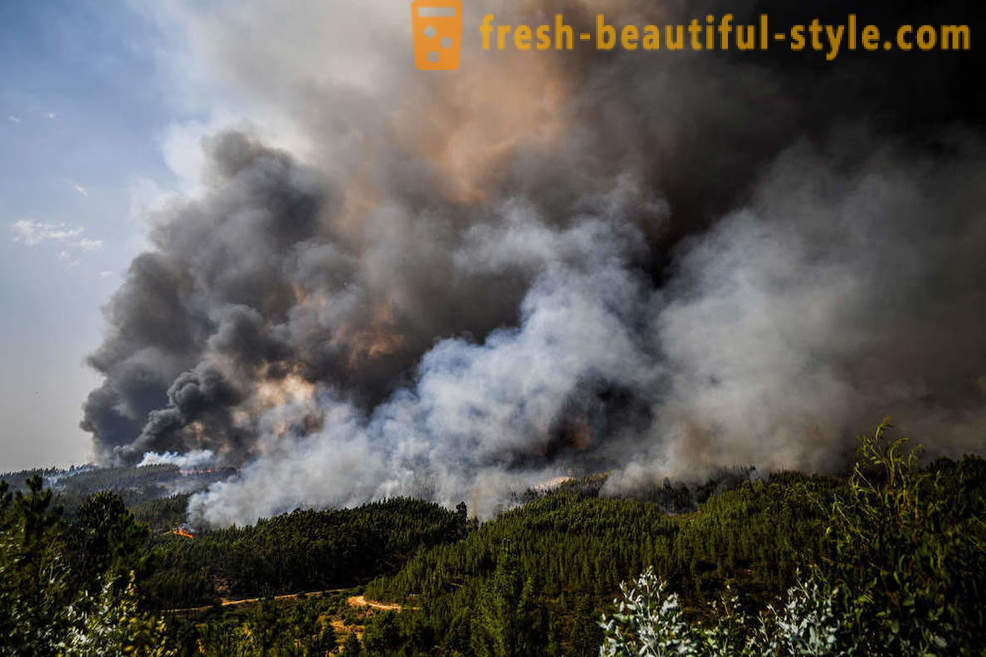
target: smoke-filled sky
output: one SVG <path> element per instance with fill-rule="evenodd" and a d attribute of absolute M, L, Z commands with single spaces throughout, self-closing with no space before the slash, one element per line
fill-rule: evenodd
<path fill-rule="evenodd" d="M 742 0 L 690 3 L 644 0 L 467 2 L 462 69 L 428 74 L 412 69 L 408 2 L 243 2 L 128 5 L 139 28 L 119 36 L 128 43 L 147 31 L 147 83 L 168 100 L 144 118 L 167 174 L 149 178 L 136 210 L 139 238 L 113 249 L 135 257 L 115 282 L 103 309 L 102 338 L 90 338 L 87 364 L 97 376 L 79 417 L 98 463 L 210 462 L 239 469 L 236 476 L 192 497 L 189 516 L 196 523 L 238 524 L 300 506 L 346 505 L 396 494 L 418 495 L 490 514 L 514 491 L 565 475 L 609 471 L 611 493 L 671 477 L 700 478 L 720 467 L 839 469 L 857 435 L 888 414 L 940 455 L 981 450 L 986 429 L 986 319 L 984 95 L 968 2 L 854 7 L 864 21 L 971 23 L 973 53 L 845 54 L 831 63 L 814 53 L 481 53 L 474 28 L 487 10 L 506 22 L 546 23 L 559 10 L 577 27 L 604 9 L 615 23 L 676 22 L 731 11 L 739 23 L 766 9 L 775 21 L 845 20 L 845 3 L 820 3 L 804 12 Z M 12 248 L 55 246 L 95 252 L 75 223 L 11 218 Z M 69 390 L 45 391 L 60 410 Z"/>

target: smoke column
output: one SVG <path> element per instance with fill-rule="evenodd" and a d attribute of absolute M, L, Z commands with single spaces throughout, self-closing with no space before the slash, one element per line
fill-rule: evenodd
<path fill-rule="evenodd" d="M 105 378 L 85 403 L 83 427 L 92 433 L 99 460 L 128 463 L 209 453 L 215 464 L 239 468 L 239 474 L 190 499 L 192 521 L 222 526 L 302 507 L 350 505 L 392 495 L 417 495 L 449 504 L 465 499 L 481 516 L 496 512 L 506 493 L 562 475 L 609 470 L 611 493 L 672 476 L 691 478 L 734 464 L 827 471 L 842 467 L 855 435 L 888 414 L 940 455 L 982 450 L 986 419 L 986 230 L 981 88 L 969 83 L 980 63 L 973 53 L 847 54 L 834 61 L 798 53 L 493 53 L 465 48 L 460 72 L 440 76 L 411 70 L 407 8 L 403 2 L 309 4 L 225 3 L 207 13 L 190 4 L 155 10 L 164 28 L 190 37 L 190 54 L 271 121 L 219 132 L 202 143 L 208 162 L 201 194 L 175 201 L 152 218 L 151 249 L 138 256 L 106 310 L 107 336 L 89 361 Z M 563 8 L 544 2 L 471 3 L 464 16 L 467 31 L 489 10 L 506 22 L 549 23 L 557 9 L 578 29 L 600 10 L 625 23 L 678 22 L 729 11 L 748 23 L 765 10 L 775 22 L 842 21 L 849 9 L 835 2 L 802 17 L 789 7 L 744 3 L 575 2 Z M 859 21 L 975 23 L 965 2 L 924 9 L 868 6 Z"/>

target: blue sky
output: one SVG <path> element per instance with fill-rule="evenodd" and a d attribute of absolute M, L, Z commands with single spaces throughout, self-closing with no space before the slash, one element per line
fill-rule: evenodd
<path fill-rule="evenodd" d="M 177 184 L 161 153 L 164 136 L 174 121 L 195 119 L 175 108 L 156 63 L 164 46 L 154 24 L 124 2 L 109 0 L 5 0 L 0 9 L 0 311 L 0 472 L 34 465 L 79 463 L 89 456 L 88 436 L 78 428 L 81 403 L 97 379 L 84 365 L 85 355 L 99 344 L 102 328 L 101 307 L 118 285 L 130 259 L 140 248 L 144 232 L 139 209 Z"/>
<path fill-rule="evenodd" d="M 325 123 L 322 108 L 330 106 L 336 89 L 391 88 L 407 70 L 393 65 L 394 60 L 409 66 L 407 8 L 388 0 L 359 0 L 355 2 L 240 0 L 5 0 L 0 3 L 0 428 L 0 472 L 40 465 L 69 465 L 91 457 L 89 436 L 78 428 L 84 398 L 99 382 L 83 361 L 102 342 L 102 308 L 119 285 L 131 259 L 146 245 L 147 213 L 175 194 L 193 198 L 206 190 L 201 139 L 225 128 L 243 129 L 309 163 L 346 144 L 346 131 Z M 370 39 L 362 26 L 374 25 Z"/>

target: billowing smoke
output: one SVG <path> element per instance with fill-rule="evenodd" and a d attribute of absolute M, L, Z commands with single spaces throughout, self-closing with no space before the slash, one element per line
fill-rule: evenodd
<path fill-rule="evenodd" d="M 609 470 L 612 492 L 669 476 L 698 477 L 725 465 L 831 470 L 841 467 L 854 436 L 888 413 L 941 454 L 980 450 L 986 428 L 986 261 L 986 167 L 981 140 L 984 97 L 965 77 L 977 67 L 971 53 L 847 55 L 831 63 L 811 53 L 465 53 L 462 70 L 450 75 L 410 72 L 406 5 L 389 1 L 280 7 L 239 1 L 205 13 L 189 6 L 159 19 L 197 37 L 197 56 L 291 137 L 282 139 L 270 126 L 222 132 L 203 142 L 209 164 L 202 194 L 174 203 L 153 217 L 152 249 L 134 259 L 126 281 L 106 309 L 109 334 L 89 362 L 106 377 L 86 402 L 83 426 L 92 432 L 100 459 L 125 462 L 209 452 L 219 465 L 239 467 L 239 474 L 191 498 L 191 519 L 221 526 L 303 506 L 344 505 L 405 493 L 494 512 L 506 493 L 570 474 Z M 730 11 L 745 21 L 743 4 L 700 8 L 642 2 L 573 3 L 565 17 L 576 26 L 601 7 L 616 22 L 668 22 Z M 506 22 L 550 22 L 554 2 L 488 3 L 466 7 L 467 27 L 489 8 Z M 961 3 L 903 16 L 890 8 L 860 20 L 973 22 Z M 779 10 L 772 20 L 844 19 L 837 4 L 808 16 Z M 365 44 L 351 30 L 375 25 Z"/>

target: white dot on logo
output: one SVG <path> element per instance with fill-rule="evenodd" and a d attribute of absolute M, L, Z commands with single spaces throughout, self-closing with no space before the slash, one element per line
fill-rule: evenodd
<path fill-rule="evenodd" d="M 434 26 L 429 26 L 424 30 L 424 34 L 428 39 L 432 38 L 438 33 Z"/>
<path fill-rule="evenodd" d="M 433 63 L 437 63 L 439 59 L 439 53 L 435 51 L 432 51 L 428 53 L 427 57 L 428 61 L 432 62 Z"/>
<path fill-rule="evenodd" d="M 445 49 L 451 48 L 453 44 L 453 40 L 449 37 L 445 37 L 441 40 L 440 44 L 442 48 L 447 48 Z"/>

